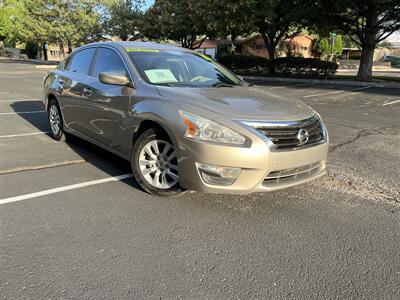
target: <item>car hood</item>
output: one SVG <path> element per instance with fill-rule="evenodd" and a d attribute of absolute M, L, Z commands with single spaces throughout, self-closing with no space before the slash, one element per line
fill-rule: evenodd
<path fill-rule="evenodd" d="M 158 86 L 157 88 L 161 96 L 180 103 L 198 107 L 213 112 L 217 115 L 224 115 L 232 119 L 255 120 L 286 121 L 290 121 L 306 119 L 314 115 L 314 111 L 303 102 L 291 96 L 285 96 L 274 93 L 266 88 L 262 89 L 254 86 L 219 87 L 201 88 L 171 87 Z M 191 112 L 196 113 L 196 111 Z"/>

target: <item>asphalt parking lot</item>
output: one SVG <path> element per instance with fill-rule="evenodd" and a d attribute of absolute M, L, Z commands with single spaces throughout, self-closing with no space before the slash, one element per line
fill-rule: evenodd
<path fill-rule="evenodd" d="M 57 143 L 48 136 L 49 130 L 40 97 L 45 69 L 35 69 L 32 64 L 0 62 L 0 299 L 90 298 L 95 299 L 184 299 L 271 298 L 334 299 L 339 298 L 400 299 L 400 89 L 309 84 L 259 83 L 263 88 L 299 98 L 320 112 L 329 130 L 331 141 L 328 176 L 308 184 L 282 191 L 244 196 L 209 195 L 197 193 L 167 199 L 150 196 L 139 189 L 131 177 L 128 163 L 77 138 L 72 138 L 66 143 Z"/>

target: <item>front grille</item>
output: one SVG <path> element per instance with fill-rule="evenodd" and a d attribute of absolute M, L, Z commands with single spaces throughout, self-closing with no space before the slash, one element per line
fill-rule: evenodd
<path fill-rule="evenodd" d="M 269 124 L 264 125 L 260 124 L 253 125 L 253 127 L 268 138 L 276 146 L 273 148 L 280 150 L 288 150 L 290 149 L 304 147 L 320 143 L 325 140 L 324 131 L 322 125 L 318 118 L 314 117 L 303 121 L 288 123 L 280 122 Z M 308 135 L 307 141 L 301 141 L 298 136 L 300 130 L 305 130 Z"/>
<path fill-rule="evenodd" d="M 290 184 L 297 181 L 301 181 L 305 179 L 313 177 L 320 173 L 324 168 L 324 162 L 319 162 L 311 164 L 295 168 L 287 169 L 276 171 L 270 172 L 264 180 L 263 185 L 267 187 L 278 187 L 284 185 Z"/>

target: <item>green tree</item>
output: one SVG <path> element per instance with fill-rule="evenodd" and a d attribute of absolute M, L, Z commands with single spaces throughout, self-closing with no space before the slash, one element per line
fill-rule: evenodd
<path fill-rule="evenodd" d="M 49 36 L 51 41 L 60 43 L 62 49 L 65 43 L 68 47 L 68 52 L 70 53 L 73 47 L 98 40 L 102 38 L 103 30 L 101 26 L 101 15 L 99 10 L 100 4 L 98 0 L 50 0 L 45 1 L 54 3 L 51 7 L 52 11 L 55 15 L 50 22 L 53 28 L 48 31 Z"/>
<path fill-rule="evenodd" d="M 223 38 L 230 37 L 232 41 L 232 51 L 234 47 L 234 41 L 239 37 L 254 32 L 255 28 L 252 22 L 252 15 L 251 11 L 250 0 L 223 0 L 217 1 L 211 0 L 207 0 L 209 9 L 205 17 L 208 25 L 208 34 L 212 37 L 216 37 Z"/>
<path fill-rule="evenodd" d="M 333 39 L 329 37 L 322 37 L 318 38 L 314 45 L 314 50 L 319 53 L 320 53 L 322 58 L 326 60 L 329 56 L 333 55 L 336 57 L 341 55 L 343 51 L 343 42 L 342 37 L 341 35 L 337 35 L 335 39 L 335 42 L 333 44 Z"/>
<path fill-rule="evenodd" d="M 273 60 L 275 57 L 275 52 L 277 47 L 283 40 L 291 38 L 301 33 L 302 29 L 306 24 L 305 14 L 307 14 L 307 6 L 304 6 L 302 1 L 294 0 L 251 0 L 251 17 L 257 30 L 262 36 L 268 52 L 269 59 Z"/>
<path fill-rule="evenodd" d="M 314 13 L 310 14 L 311 18 L 317 27 L 322 27 L 340 30 L 345 34 L 356 44 L 361 48 L 361 58 L 357 78 L 364 81 L 372 80 L 372 72 L 374 53 L 376 46 L 396 31 L 400 29 L 400 0 L 339 0 L 335 1 L 327 0 L 309 0 L 304 4 L 314 9 Z"/>
<path fill-rule="evenodd" d="M 140 0 L 108 0 L 104 2 L 104 6 L 106 10 L 106 16 L 104 24 L 105 31 L 112 36 L 116 36 L 125 41 L 129 40 L 133 40 L 141 36 L 139 30 L 141 26 L 142 19 L 143 13 L 141 9 L 143 2 Z"/>
<path fill-rule="evenodd" d="M 42 12 L 37 8 L 37 2 L 25 0 L 17 1 L 19 0 L 7 0 L 5 4 L 7 8 L 7 38 L 14 41 L 24 42 L 28 47 L 28 53 L 30 58 L 36 58 L 37 50 L 40 44 L 44 45 L 48 39 L 48 36 L 46 32 L 52 26 L 47 22 L 40 23 L 36 18 L 35 14 L 41 15 L 49 12 L 47 10 Z"/>
<path fill-rule="evenodd" d="M 46 43 L 58 43 L 63 51 L 64 45 L 68 45 L 69 51 L 75 46 L 98 39 L 101 34 L 99 4 L 97 0 L 19 0 L 17 1 L 13 0 L 10 6 L 9 26 L 8 33 L 11 38 L 19 41 L 40 44 L 44 48 Z"/>
<path fill-rule="evenodd" d="M 321 38 L 317 40 L 314 45 L 314 50 L 319 53 L 321 54 L 321 58 L 325 59 L 329 54 L 331 50 L 331 49 L 328 38 Z"/>
<path fill-rule="evenodd" d="M 334 47 L 333 51 L 336 56 L 340 56 L 343 52 L 343 39 L 341 35 L 337 35 L 335 43 L 333 49 Z"/>
<path fill-rule="evenodd" d="M 200 46 L 205 37 L 209 35 L 209 31 L 206 14 L 209 9 L 206 1 L 190 0 L 157 0 L 154 4 L 145 14 L 142 30 L 145 36 L 151 39 L 158 40 L 172 40 L 179 43 L 186 48 L 193 49 Z M 203 37 L 200 43 L 197 42 L 198 37 Z"/>
<path fill-rule="evenodd" d="M 6 25 L 7 19 L 8 15 L 7 17 L 6 9 L 4 5 L 5 4 L 1 2 L 0 5 L 0 39 L 3 40 L 7 35 L 7 29 Z"/>
<path fill-rule="evenodd" d="M 8 17 L 7 10 L 4 3 L 2 2 L 0 2 L 0 53 L 4 48 L 4 41 L 7 37 L 8 32 L 7 27 L 7 21 Z M 1 52 L 0 54 L 1 56 Z"/>

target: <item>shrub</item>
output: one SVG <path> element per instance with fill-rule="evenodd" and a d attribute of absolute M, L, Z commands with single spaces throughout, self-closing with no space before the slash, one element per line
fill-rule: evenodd
<path fill-rule="evenodd" d="M 327 77 L 331 75 L 334 75 L 339 66 L 335 63 L 314 58 L 286 57 L 284 58 L 277 58 L 271 62 L 276 73 L 288 76 L 294 75 L 304 77 Z"/>
<path fill-rule="evenodd" d="M 274 73 L 285 76 L 306 77 L 327 77 L 331 75 L 334 75 L 338 67 L 336 63 L 313 58 L 291 57 L 287 57 L 277 58 L 272 61 L 262 57 L 246 55 L 227 55 L 219 59 L 219 62 L 228 68 L 241 75 L 248 75 Z"/>
<path fill-rule="evenodd" d="M 257 56 L 248 55 L 244 55 L 240 54 L 241 55 L 227 55 L 220 57 L 218 61 L 223 65 L 229 69 L 235 72 L 240 73 L 248 73 L 246 74 L 255 73 L 262 73 L 269 70 L 269 60 L 265 58 Z"/>

